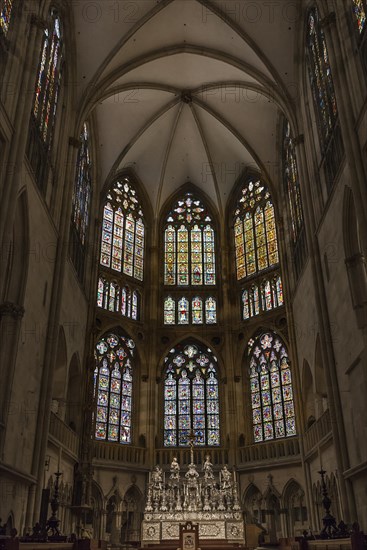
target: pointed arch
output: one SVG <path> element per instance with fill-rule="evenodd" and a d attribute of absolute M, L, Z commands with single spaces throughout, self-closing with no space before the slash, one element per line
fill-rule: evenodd
<path fill-rule="evenodd" d="M 143 282 L 145 241 L 145 224 L 143 210 L 133 182 L 129 176 L 125 175 L 116 179 L 111 185 L 105 196 L 103 206 L 100 260 L 101 267 L 113 273 L 121 274 Z"/>
<path fill-rule="evenodd" d="M 313 376 L 308 362 L 304 360 L 302 371 L 302 398 L 303 402 L 304 424 L 306 429 L 310 427 L 316 418 L 316 413 L 314 395 L 314 385 Z"/>
<path fill-rule="evenodd" d="M 344 190 L 343 213 L 343 235 L 345 256 L 345 260 L 352 303 L 356 316 L 358 327 L 361 328 L 365 327 L 366 323 L 367 293 L 367 275 L 364 256 L 362 251 L 364 243 L 361 243 L 361 235 L 359 228 L 353 193 L 350 187 L 346 186 Z"/>
<path fill-rule="evenodd" d="M 220 409 L 219 380 L 217 362 L 217 357 L 210 348 L 190 339 L 177 344 L 171 348 L 164 360 L 163 367 L 163 405 L 164 429 L 163 442 L 165 447 L 188 447 L 190 432 L 194 432 L 196 446 L 220 446 Z"/>
<path fill-rule="evenodd" d="M 327 389 L 326 380 L 323 362 L 322 356 L 321 343 L 319 333 L 316 338 L 315 353 L 315 367 L 314 371 L 315 375 L 315 387 L 317 403 L 317 408 L 316 412 L 318 417 L 322 415 L 322 414 L 328 407 Z"/>
<path fill-rule="evenodd" d="M 65 414 L 65 403 L 67 387 L 67 347 L 65 333 L 63 326 L 60 326 L 59 330 L 56 360 L 53 381 L 53 389 L 52 393 L 53 405 L 53 411 L 63 419 Z"/>
<path fill-rule="evenodd" d="M 69 427 L 78 433 L 80 433 L 82 417 L 81 418 L 82 390 L 82 376 L 80 360 L 77 352 L 73 354 L 73 355 L 70 361 L 68 372 L 68 377 L 66 399 L 65 421 Z"/>
<path fill-rule="evenodd" d="M 260 489 L 252 481 L 248 486 L 244 492 L 242 499 L 246 516 L 247 522 L 250 523 L 262 523 L 261 513 L 262 507 L 262 502 L 263 498 Z"/>
<path fill-rule="evenodd" d="M 86 242 L 88 234 L 90 213 L 92 188 L 92 166 L 90 146 L 90 139 L 89 124 L 84 121 L 79 140 L 79 147 L 75 173 L 75 177 L 72 200 L 72 210 L 70 232 L 70 256 L 80 280 L 83 281 L 84 274 Z"/>
<path fill-rule="evenodd" d="M 249 340 L 247 347 L 247 361 L 250 383 L 250 392 L 254 441 L 259 442 L 286 437 L 296 436 L 296 429 L 295 412 L 293 396 L 292 377 L 287 347 L 283 340 L 275 331 L 263 330 Z"/>
<path fill-rule="evenodd" d="M 94 439 L 105 441 L 117 442 L 123 444 L 130 444 L 132 440 L 132 410 L 134 367 L 134 358 L 135 342 L 130 338 L 121 335 L 116 331 L 110 331 L 101 336 L 95 346 L 95 356 L 96 364 L 94 372 L 94 399 L 97 406 L 93 412 L 95 428 Z"/>
<path fill-rule="evenodd" d="M 331 67 L 329 61 L 328 50 L 319 12 L 317 6 L 312 6 L 307 13 L 306 44 L 308 72 L 309 80 L 317 123 L 321 154 L 327 190 L 329 194 L 332 188 L 344 154 L 344 146 L 338 116 L 338 110 Z"/>
<path fill-rule="evenodd" d="M 47 18 L 47 23 L 43 35 L 38 68 L 35 83 L 35 87 L 32 110 L 30 118 L 26 151 L 38 186 L 42 193 L 46 194 L 49 173 L 52 167 L 51 158 L 51 151 L 54 138 L 57 114 L 60 95 L 64 53 L 64 19 L 56 6 L 51 4 Z"/>
<path fill-rule="evenodd" d="M 308 515 L 307 508 L 305 504 L 305 493 L 302 487 L 295 479 L 291 478 L 286 484 L 283 490 L 282 499 L 283 505 L 288 514 L 286 516 L 288 536 L 293 537 L 300 533 L 303 529 L 303 526 L 307 525 Z"/>
<path fill-rule="evenodd" d="M 183 287 L 212 286 L 216 284 L 215 226 L 213 222 L 213 217 L 206 204 L 194 190 L 185 190 L 175 199 L 170 201 L 169 211 L 165 214 L 163 223 L 164 259 L 164 285 Z"/>
<path fill-rule="evenodd" d="M 5 260 L 5 286 L 2 291 L 6 301 L 19 305 L 23 304 L 28 272 L 29 244 L 29 221 L 28 198 L 26 190 L 23 190 L 18 197 L 17 202 L 11 242 L 5 250 L 8 254 Z"/>

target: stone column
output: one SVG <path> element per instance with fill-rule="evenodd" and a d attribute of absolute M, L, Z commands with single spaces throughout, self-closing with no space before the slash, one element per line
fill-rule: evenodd
<path fill-rule="evenodd" d="M 24 314 L 24 310 L 23 306 L 9 302 L 4 302 L 0 307 L 0 360 L 1 370 L 0 399 L 0 460 L 3 460 L 3 448 L 5 436 L 5 429 L 7 416 L 9 411 L 11 391 L 14 375 L 16 359 L 16 355 L 13 351 L 18 349 L 18 345 L 22 319 Z"/>
<path fill-rule="evenodd" d="M 313 213 L 308 170 L 303 136 L 299 136 L 295 141 L 298 165 L 301 177 L 304 184 L 302 188 L 303 192 L 304 204 L 305 225 L 309 247 L 309 254 L 314 285 L 321 346 L 321 351 L 328 391 L 328 400 L 332 429 L 338 471 L 340 472 L 340 481 L 341 501 L 343 505 L 344 518 L 347 523 L 355 519 L 356 515 L 354 496 L 352 488 L 343 477 L 343 472 L 349 468 L 349 463 L 345 430 L 333 347 L 332 342 L 332 335 L 328 310 L 328 306 L 322 273 L 323 272 L 318 240 L 315 231 L 315 222 Z"/>
<path fill-rule="evenodd" d="M 44 359 L 37 420 L 38 432 L 39 436 L 35 440 L 32 464 L 32 474 L 37 478 L 38 482 L 35 493 L 29 495 L 27 507 L 27 517 L 26 524 L 34 525 L 38 519 L 41 496 L 44 461 L 47 445 L 54 369 L 56 360 L 63 284 L 68 253 L 68 240 L 70 225 L 72 202 L 72 193 L 79 140 L 70 137 L 67 164 L 68 169 L 65 178 L 65 183 L 62 207 L 62 216 L 56 254 L 52 293 L 50 303 L 50 312 L 48 322 Z"/>
<path fill-rule="evenodd" d="M 343 39 L 338 35 L 335 12 L 331 12 L 320 22 L 324 31 L 328 49 L 329 60 L 331 68 L 337 103 L 338 113 L 346 158 L 350 174 L 350 186 L 353 192 L 359 225 L 364 247 L 365 250 L 367 246 L 367 198 L 366 183 L 367 175 L 364 167 L 360 145 L 356 129 L 356 119 L 353 110 L 353 98 L 351 94 L 351 84 L 345 69 L 345 66 L 341 44 Z"/>
<path fill-rule="evenodd" d="M 11 240 L 11 232 L 14 220 L 16 207 L 16 198 L 22 182 L 26 146 L 30 116 L 33 104 L 36 75 L 41 48 L 42 37 L 46 25 L 44 21 L 36 16 L 32 15 L 30 19 L 30 31 L 26 55 L 24 60 L 23 73 L 23 78 L 20 84 L 22 91 L 19 95 L 14 122 L 15 131 L 10 145 L 6 167 L 5 184 L 2 193 L 2 197 L 0 203 L 0 242 L 2 247 L 7 245 Z"/>

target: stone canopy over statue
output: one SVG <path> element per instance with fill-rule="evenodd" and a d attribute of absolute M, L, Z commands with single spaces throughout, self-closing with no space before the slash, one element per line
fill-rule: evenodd
<path fill-rule="evenodd" d="M 158 464 L 150 474 L 147 490 L 147 498 L 142 529 L 142 544 L 146 545 L 166 540 L 178 539 L 180 522 L 191 521 L 199 525 L 199 537 L 207 539 L 220 539 L 243 543 L 244 539 L 244 532 L 242 514 L 238 498 L 238 490 L 235 472 L 231 472 L 225 464 L 218 473 L 215 473 L 208 454 L 199 472 L 193 460 L 193 453 L 191 448 L 191 462 L 183 473 L 176 457 L 173 458 L 167 478 Z"/>

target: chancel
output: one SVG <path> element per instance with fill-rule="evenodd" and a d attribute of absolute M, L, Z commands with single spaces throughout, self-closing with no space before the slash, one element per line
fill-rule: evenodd
<path fill-rule="evenodd" d="M 331 538 L 336 550 L 362 549 L 367 523 L 367 272 L 367 0 L 101 0 L 0 0 L 0 240 L 1 244 L 0 321 L 0 547 L 17 550 L 19 545 L 57 544 L 61 550 L 102 548 L 162 547 L 168 550 L 219 550 L 274 544 L 295 550 L 299 536 L 309 550 L 326 550 L 322 539 Z"/>

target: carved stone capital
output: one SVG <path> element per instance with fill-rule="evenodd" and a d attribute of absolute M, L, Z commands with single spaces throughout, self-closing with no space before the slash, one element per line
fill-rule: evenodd
<path fill-rule="evenodd" d="M 4 302 L 4 303 L 0 305 L 0 317 L 10 316 L 14 318 L 15 319 L 20 319 L 24 316 L 25 311 L 24 307 L 14 303 L 10 302 Z"/>
<path fill-rule="evenodd" d="M 69 139 L 69 144 L 71 147 L 78 148 L 79 150 L 80 144 L 80 140 L 74 137 L 70 136 Z"/>
<path fill-rule="evenodd" d="M 37 15 L 33 13 L 31 16 L 30 21 L 32 26 L 34 26 L 38 29 L 43 31 L 47 28 L 47 24 L 45 20 Z"/>
<path fill-rule="evenodd" d="M 304 143 L 304 134 L 299 134 L 299 135 L 293 138 L 293 142 L 295 146 L 299 145 Z"/>
<path fill-rule="evenodd" d="M 365 265 L 365 258 L 363 254 L 359 252 L 345 259 L 345 263 L 347 267 L 348 268 L 352 268 L 358 265 Z"/>
<path fill-rule="evenodd" d="M 336 23 L 336 16 L 335 12 L 330 12 L 327 16 L 320 21 L 321 27 L 324 28 L 330 27 Z"/>

